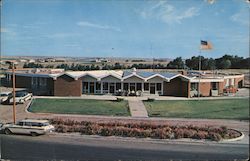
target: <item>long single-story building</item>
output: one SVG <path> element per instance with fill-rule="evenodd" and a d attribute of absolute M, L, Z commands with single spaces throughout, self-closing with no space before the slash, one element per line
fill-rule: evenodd
<path fill-rule="evenodd" d="M 101 94 L 124 95 L 154 95 L 167 96 L 190 97 L 198 96 L 199 90 L 201 96 L 217 96 L 225 94 L 223 93 L 235 92 L 244 85 L 244 75 L 240 74 L 232 74 L 228 75 L 216 73 L 217 74 L 211 73 L 187 72 L 183 71 L 180 73 L 156 72 L 140 71 L 135 69 L 129 70 L 108 70 L 86 71 L 65 71 L 62 69 L 17 69 L 15 73 L 16 83 L 16 87 L 21 88 L 26 88 L 35 95 L 60 96 L 80 96 L 83 94 Z M 12 86 L 12 71 L 6 71 L 6 85 Z"/>

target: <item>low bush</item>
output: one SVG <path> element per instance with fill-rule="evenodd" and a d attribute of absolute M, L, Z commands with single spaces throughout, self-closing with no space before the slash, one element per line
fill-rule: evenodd
<path fill-rule="evenodd" d="M 104 122 L 99 123 L 95 122 L 84 121 L 80 122 L 72 120 L 52 119 L 51 122 L 55 127 L 56 132 L 64 133 L 69 132 L 78 132 L 82 134 L 89 135 L 113 136 L 132 137 L 137 137 L 148 138 L 146 137 L 161 139 L 171 139 L 175 138 L 176 139 L 182 138 L 205 139 L 210 139 L 214 141 L 219 141 L 226 138 L 226 139 L 238 137 L 241 135 L 238 132 L 231 130 L 224 126 L 217 128 L 207 126 L 201 127 L 191 125 L 187 126 L 172 126 L 165 124 L 146 123 L 144 122 L 133 123 L 111 122 L 104 123 Z"/>
<path fill-rule="evenodd" d="M 117 97 L 116 100 L 117 102 L 121 102 L 124 101 L 124 98 L 121 98 Z"/>
<path fill-rule="evenodd" d="M 148 98 L 147 100 L 148 102 L 152 102 L 156 100 L 153 98 Z"/>

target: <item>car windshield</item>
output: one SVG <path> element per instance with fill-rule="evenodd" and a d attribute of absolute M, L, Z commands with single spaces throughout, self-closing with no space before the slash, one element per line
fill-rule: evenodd
<path fill-rule="evenodd" d="M 26 91 L 17 91 L 16 93 L 16 97 L 23 97 L 29 93 Z"/>

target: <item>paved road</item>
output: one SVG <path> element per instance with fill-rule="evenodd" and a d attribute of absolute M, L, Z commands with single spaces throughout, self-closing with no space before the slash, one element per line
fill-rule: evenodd
<path fill-rule="evenodd" d="M 8 136 L 6 135 L 0 135 L 1 146 L 1 157 L 4 159 L 40 160 L 53 159 L 75 160 L 79 159 L 84 160 L 161 160 L 172 159 L 205 160 L 223 160 L 244 159 L 248 159 L 248 144 L 238 144 L 206 143 L 195 143 L 189 144 L 185 143 L 163 142 L 141 141 L 140 139 L 136 139 L 136 141 L 123 141 L 119 139 L 114 139 L 112 140 L 103 138 L 82 136 L 76 137 L 51 135 L 35 137 L 15 135 Z"/>

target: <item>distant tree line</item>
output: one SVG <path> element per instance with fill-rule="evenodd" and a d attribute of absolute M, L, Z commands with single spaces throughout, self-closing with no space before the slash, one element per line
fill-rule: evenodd
<path fill-rule="evenodd" d="M 189 69 L 198 70 L 199 68 L 199 58 L 201 61 L 201 70 L 205 70 L 224 69 L 230 69 L 228 68 L 235 69 L 249 69 L 250 67 L 250 58 L 245 58 L 232 55 L 225 55 L 223 56 L 215 59 L 211 58 L 206 58 L 203 56 L 194 56 L 184 61 L 183 60 L 181 57 L 178 57 L 170 62 L 169 63 L 167 66 L 168 69 L 183 69 L 187 68 Z"/>
<path fill-rule="evenodd" d="M 70 65 L 64 63 L 56 66 L 51 65 L 43 66 L 42 64 L 30 63 L 25 63 L 23 67 L 24 68 L 61 68 L 67 70 L 79 71 L 98 70 L 102 69 L 103 70 L 127 69 L 135 68 L 138 69 L 187 69 L 198 70 L 199 68 L 199 58 L 201 61 L 201 69 L 204 70 L 225 69 L 230 69 L 228 68 L 237 69 L 249 69 L 250 67 L 250 58 L 246 58 L 230 55 L 225 55 L 223 56 L 215 59 L 211 58 L 206 58 L 203 56 L 194 56 L 190 58 L 183 61 L 182 57 L 178 57 L 171 61 L 166 65 L 158 63 L 156 64 L 144 64 L 142 63 L 138 64 L 134 64 L 130 66 L 126 66 L 122 64 L 118 63 L 116 63 L 113 65 L 109 64 L 97 65 L 92 64 L 90 65 L 74 64 L 74 63 Z"/>

